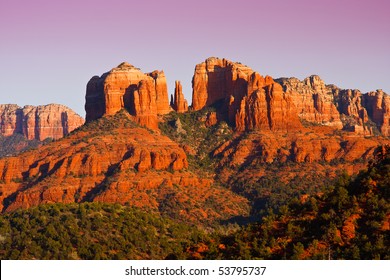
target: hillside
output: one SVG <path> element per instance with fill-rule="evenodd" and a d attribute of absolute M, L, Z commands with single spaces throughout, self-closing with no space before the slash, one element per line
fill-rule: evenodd
<path fill-rule="evenodd" d="M 24 210 L 19 210 L 0 216 L 0 256 L 5 259 L 178 259 L 390 259 L 388 249 L 390 245 L 390 209 L 389 205 L 390 167 L 390 146 L 376 149 L 374 161 L 354 179 L 345 174 L 339 176 L 332 187 L 324 189 L 323 193 L 292 200 L 289 204 L 281 206 L 277 215 L 271 210 L 261 218 L 261 222 L 251 224 L 239 230 L 233 227 L 217 227 L 214 232 L 208 233 L 195 227 L 171 220 L 138 208 L 131 208 L 109 203 L 51 204 Z"/>
<path fill-rule="evenodd" d="M 0 158 L 0 208 L 2 212 L 5 243 L 3 254 L 8 258 L 219 258 L 387 258 L 382 246 L 388 247 L 388 149 L 380 152 L 376 148 L 389 146 L 390 97 L 381 90 L 365 93 L 355 90 L 341 89 L 334 85 L 327 85 L 316 74 L 305 79 L 265 77 L 243 64 L 212 57 L 197 65 L 194 70 L 192 105 L 185 101 L 180 81 L 176 81 L 170 104 L 164 71 L 145 73 L 129 63 L 122 63 L 109 71 L 91 78 L 86 87 L 86 123 L 65 136 L 30 149 L 18 155 Z M 76 207 L 88 208 L 89 218 L 104 217 L 117 210 L 125 215 L 136 215 L 151 222 L 144 226 L 157 234 L 149 236 L 128 254 L 121 253 L 102 234 L 95 236 L 93 231 L 104 232 L 99 228 L 89 227 L 84 235 L 68 241 L 63 255 L 44 242 L 28 237 L 39 253 L 30 248 L 24 252 L 18 244 L 20 237 L 11 227 L 23 217 L 29 217 L 29 228 L 22 227 L 21 235 L 34 230 L 46 237 L 51 220 L 57 225 L 58 219 L 51 213 L 60 213 L 80 226 L 80 215 Z M 157 242 L 161 219 L 185 228 L 188 233 L 203 236 L 201 241 L 194 239 L 184 243 L 182 233 L 172 239 L 172 247 Z M 115 219 L 103 218 L 101 226 L 114 235 L 122 235 L 114 229 Z M 36 219 L 41 215 L 49 217 L 43 226 L 36 228 Z M 58 242 L 62 238 L 61 229 L 53 240 Z M 380 184 L 381 190 L 369 189 Z M 146 247 L 152 240 L 156 246 Z M 368 171 L 362 171 L 370 161 Z M 374 226 L 369 221 L 378 221 Z"/>
<path fill-rule="evenodd" d="M 323 193 L 292 200 L 289 204 L 280 207 L 278 215 L 271 210 L 262 218 L 261 222 L 249 225 L 231 235 L 213 237 L 213 242 L 217 244 L 223 244 L 217 252 L 215 250 L 203 252 L 201 258 L 244 259 L 382 259 L 390 259 L 389 251 L 390 241 L 390 195 L 389 191 L 390 181 L 390 146 L 378 148 L 375 153 L 375 157 L 366 170 L 360 172 L 354 179 L 345 174 L 339 176 L 332 186 L 324 189 Z M 211 248 L 212 244 L 205 244 Z"/>
<path fill-rule="evenodd" d="M 157 211 L 182 220 L 207 223 L 217 219 L 226 219 L 232 216 L 243 215 L 247 212 L 247 204 L 246 200 L 215 184 L 212 178 L 200 177 L 188 170 L 187 156 L 182 148 L 176 143 L 154 131 L 144 128 L 133 122 L 127 112 L 122 111 L 113 116 L 107 116 L 87 124 L 61 139 L 50 143 L 36 150 L 29 151 L 19 156 L 0 159 L 0 167 L 3 171 L 0 183 L 3 211 L 7 212 L 20 208 L 27 208 L 41 204 L 97 201 L 126 204 Z"/>

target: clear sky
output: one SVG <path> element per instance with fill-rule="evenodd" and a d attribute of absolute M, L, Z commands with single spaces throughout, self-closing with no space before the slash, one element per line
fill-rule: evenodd
<path fill-rule="evenodd" d="M 380 88 L 390 94 L 390 1 L 386 0 L 285 0 L 198 0 L 194 1 L 174 0 L 136 0 L 69 0 L 65 1 L 47 0 L 0 0 L 0 103 L 15 103 L 20 105 L 58 103 L 67 105 L 83 116 L 86 83 L 94 75 L 101 75 L 125 60 L 146 72 L 163 69 L 167 75 L 169 93 L 174 93 L 174 80 L 181 80 L 186 97 L 191 104 L 191 81 L 195 65 L 213 55 L 244 63 L 263 75 L 268 74 L 275 78 L 292 76 L 302 79 L 312 74 L 319 74 L 326 83 L 333 83 L 342 88 L 357 88 L 364 92 Z"/>

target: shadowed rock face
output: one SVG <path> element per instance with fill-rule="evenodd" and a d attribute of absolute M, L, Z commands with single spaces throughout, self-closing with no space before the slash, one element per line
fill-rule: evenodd
<path fill-rule="evenodd" d="M 87 85 L 85 110 L 87 122 L 97 119 L 105 115 L 113 115 L 123 108 L 127 108 L 131 115 L 133 115 L 138 123 L 152 129 L 158 129 L 157 114 L 165 114 L 171 111 L 169 104 L 166 80 L 164 72 L 154 71 L 155 72 L 145 74 L 130 64 L 125 62 L 100 77 L 95 76 L 91 78 Z"/>
<path fill-rule="evenodd" d="M 48 138 L 58 139 L 66 135 L 83 124 L 84 123 L 84 119 L 67 107 L 62 105 L 54 104 L 39 106 L 26 106 L 22 108 L 13 104 L 8 104 L 6 105 L 0 105 L 0 133 L 5 136 L 10 136 L 17 133 L 22 134 L 29 140 L 37 139 L 41 141 Z"/>

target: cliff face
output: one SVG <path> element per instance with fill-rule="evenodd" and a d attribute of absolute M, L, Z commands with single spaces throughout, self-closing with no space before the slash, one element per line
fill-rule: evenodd
<path fill-rule="evenodd" d="M 225 115 L 225 119 L 231 124 L 235 126 L 238 131 L 257 129 L 264 129 L 276 131 L 294 129 L 299 129 L 301 124 L 296 113 L 296 109 L 290 97 L 284 93 L 282 87 L 278 84 L 270 77 L 263 77 L 259 74 L 248 67 L 238 63 L 234 63 L 225 59 L 209 58 L 204 62 L 196 66 L 193 81 L 193 110 L 199 110 L 205 107 L 218 104 L 218 114 Z"/>
<path fill-rule="evenodd" d="M 290 94 L 298 111 L 300 119 L 312 123 L 324 125 L 353 132 L 357 134 L 370 136 L 374 135 L 377 129 L 384 136 L 390 136 L 389 131 L 389 118 L 390 96 L 380 90 L 363 94 L 359 90 L 341 89 L 333 85 L 326 85 L 318 76 L 314 75 L 301 81 L 295 78 L 281 78 L 276 80 L 283 86 L 286 93 Z"/>
<path fill-rule="evenodd" d="M 67 107 L 62 105 L 54 104 L 39 106 L 26 106 L 22 108 L 16 105 L 9 104 L 7 105 L 0 105 L 0 133 L 4 136 L 10 136 L 16 134 L 23 134 L 27 139 L 32 140 L 34 139 L 42 141 L 47 138 L 58 139 L 66 135 L 83 124 L 85 120 Z"/>
<path fill-rule="evenodd" d="M 122 63 L 117 67 L 99 77 L 95 76 L 88 82 L 87 86 L 85 110 L 86 110 L 86 121 L 88 122 L 99 118 L 105 115 L 112 115 L 119 111 L 123 108 L 127 108 L 131 115 L 133 115 L 138 123 L 152 129 L 158 129 L 157 114 L 165 114 L 171 111 L 169 104 L 166 80 L 164 72 L 155 71 L 151 73 L 144 74 L 137 68 L 127 63 Z"/>
<path fill-rule="evenodd" d="M 320 77 L 315 75 L 306 78 L 302 81 L 296 78 L 279 78 L 274 81 L 270 76 L 263 77 L 258 73 L 240 63 L 235 63 L 225 59 L 211 57 L 196 66 L 193 79 L 193 94 L 192 107 L 195 111 L 200 110 L 208 106 L 216 106 L 219 119 L 225 120 L 235 127 L 237 131 L 252 130 L 291 131 L 302 128 L 301 123 L 327 126 L 337 129 L 342 129 L 360 135 L 372 136 L 379 132 L 384 136 L 390 136 L 389 126 L 390 112 L 390 96 L 380 90 L 364 94 L 357 90 L 345 90 L 332 85 L 326 85 Z"/>
<path fill-rule="evenodd" d="M 340 115 L 334 102 L 334 98 L 332 88 L 326 86 L 319 76 L 313 75 L 301 81 L 295 78 L 284 79 L 282 78 L 277 80 L 283 87 L 286 93 L 291 96 L 294 104 L 296 107 L 299 118 L 308 122 L 331 126 L 340 129 L 343 127 L 340 117 Z"/>

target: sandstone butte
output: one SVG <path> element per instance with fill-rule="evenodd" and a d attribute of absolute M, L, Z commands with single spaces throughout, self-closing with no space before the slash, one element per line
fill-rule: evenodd
<path fill-rule="evenodd" d="M 236 128 L 237 131 L 251 130 L 296 131 L 302 127 L 301 122 L 305 122 L 342 129 L 366 136 L 374 135 L 377 129 L 384 136 L 390 136 L 390 96 L 380 90 L 363 94 L 357 90 L 344 90 L 332 85 L 326 85 L 316 74 L 301 81 L 295 78 L 282 78 L 275 80 L 268 76 L 264 77 L 241 63 L 235 63 L 228 60 L 211 57 L 196 66 L 192 82 L 193 88 L 192 109 L 196 111 L 211 105 L 218 107 L 217 114 Z"/>
<path fill-rule="evenodd" d="M 97 119 L 105 115 L 113 115 L 125 107 L 133 117 L 136 122 L 151 129 L 158 130 L 158 115 L 168 114 L 171 110 L 169 103 L 166 79 L 165 75 L 163 71 L 155 71 L 145 74 L 131 64 L 124 62 L 101 76 L 102 77 L 95 76 L 91 78 L 87 85 L 85 109 L 87 122 Z"/>
<path fill-rule="evenodd" d="M 25 106 L 22 108 L 14 104 L 8 104 L 4 105 L 0 105 L 0 134 L 4 136 L 10 136 L 16 134 L 23 134 L 26 138 L 30 140 L 34 139 L 42 141 L 47 138 L 59 139 L 66 135 L 80 126 L 84 124 L 84 119 L 69 108 L 63 105 L 53 104 L 38 106 Z"/>

